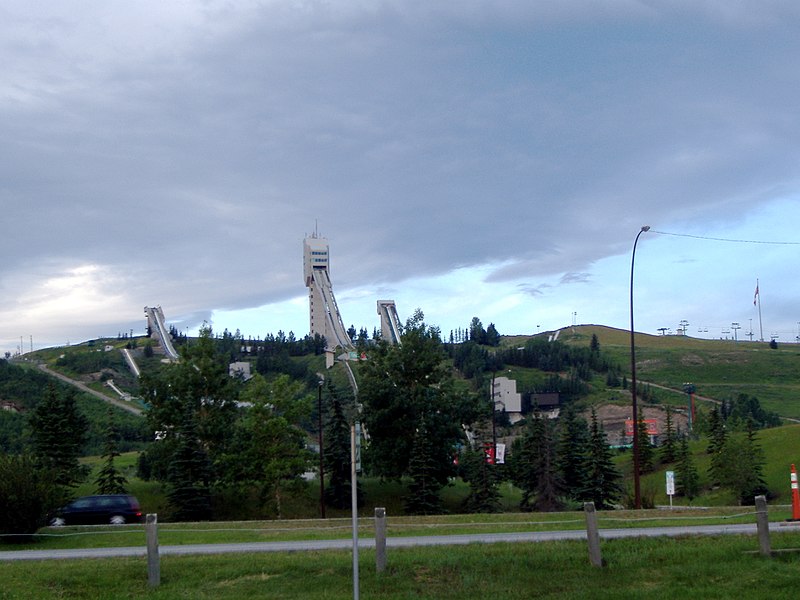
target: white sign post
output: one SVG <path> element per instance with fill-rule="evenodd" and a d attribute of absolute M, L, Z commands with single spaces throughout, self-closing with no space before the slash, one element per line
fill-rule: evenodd
<path fill-rule="evenodd" d="M 669 497 L 670 509 L 672 509 L 673 504 L 673 496 L 675 493 L 675 478 L 674 471 L 666 471 L 666 492 Z"/>

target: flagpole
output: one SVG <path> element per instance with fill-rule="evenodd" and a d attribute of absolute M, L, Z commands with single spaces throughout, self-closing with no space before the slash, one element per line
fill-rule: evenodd
<path fill-rule="evenodd" d="M 756 295 L 757 302 L 758 308 L 759 319 L 760 333 L 760 341 L 762 342 L 764 341 L 763 332 L 763 328 L 761 311 L 760 292 L 759 281 L 757 278 Z"/>

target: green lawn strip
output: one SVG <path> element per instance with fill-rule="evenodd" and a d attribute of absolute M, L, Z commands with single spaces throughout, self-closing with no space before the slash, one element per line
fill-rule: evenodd
<path fill-rule="evenodd" d="M 211 543 L 241 543 L 330 539 L 346 539 L 352 536 L 351 520 L 344 519 L 234 522 L 159 523 L 159 545 L 181 545 Z M 387 534 L 391 537 L 574 530 L 585 529 L 585 515 L 581 512 L 565 513 L 522 513 L 491 515 L 457 515 L 430 517 L 387 517 Z M 600 529 L 614 529 L 652 527 L 689 527 L 696 525 L 755 523 L 755 515 L 752 507 L 727 507 L 708 510 L 692 509 L 668 511 L 664 510 L 632 511 L 602 511 L 597 514 Z M 90 548 L 145 545 L 144 525 L 43 528 L 33 543 L 23 544 L 0 543 L 0 550 Z M 374 518 L 360 518 L 359 523 L 359 537 L 374 537 Z M 791 516 L 788 506 L 770 509 L 770 520 L 781 521 Z"/>
<path fill-rule="evenodd" d="M 726 536 L 609 540 L 600 544 L 607 566 L 601 569 L 590 566 L 585 542 L 471 544 L 466 546 L 390 549 L 387 571 L 376 574 L 374 551 L 361 551 L 359 564 L 361 597 L 386 599 L 543 598 L 604 600 L 625 598 L 672 599 L 785 598 L 794 595 L 800 553 L 785 553 L 769 560 L 752 551 L 759 547 L 755 536 Z M 148 589 L 145 558 L 35 561 L 4 564 L 2 598 L 187 598 L 212 599 L 269 598 L 316 600 L 353 598 L 351 554 L 345 551 L 205 556 L 168 556 L 161 558 L 161 586 Z M 773 534 L 773 548 L 800 548 L 800 533 Z"/>

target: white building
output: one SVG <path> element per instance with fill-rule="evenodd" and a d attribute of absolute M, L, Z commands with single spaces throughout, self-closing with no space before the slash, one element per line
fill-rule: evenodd
<path fill-rule="evenodd" d="M 495 410 L 500 411 L 504 410 L 508 415 L 511 422 L 515 423 L 523 418 L 521 394 L 516 391 L 516 381 L 504 376 L 493 378 L 492 398 L 494 401 Z"/>

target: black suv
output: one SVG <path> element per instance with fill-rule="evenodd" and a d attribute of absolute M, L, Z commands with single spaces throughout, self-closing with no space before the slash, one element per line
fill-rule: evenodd
<path fill-rule="evenodd" d="M 55 526 L 66 525 L 111 524 L 142 523 L 142 514 L 138 500 L 134 496 L 126 495 L 93 495 L 79 498 L 59 510 L 56 517 L 50 523 Z"/>

